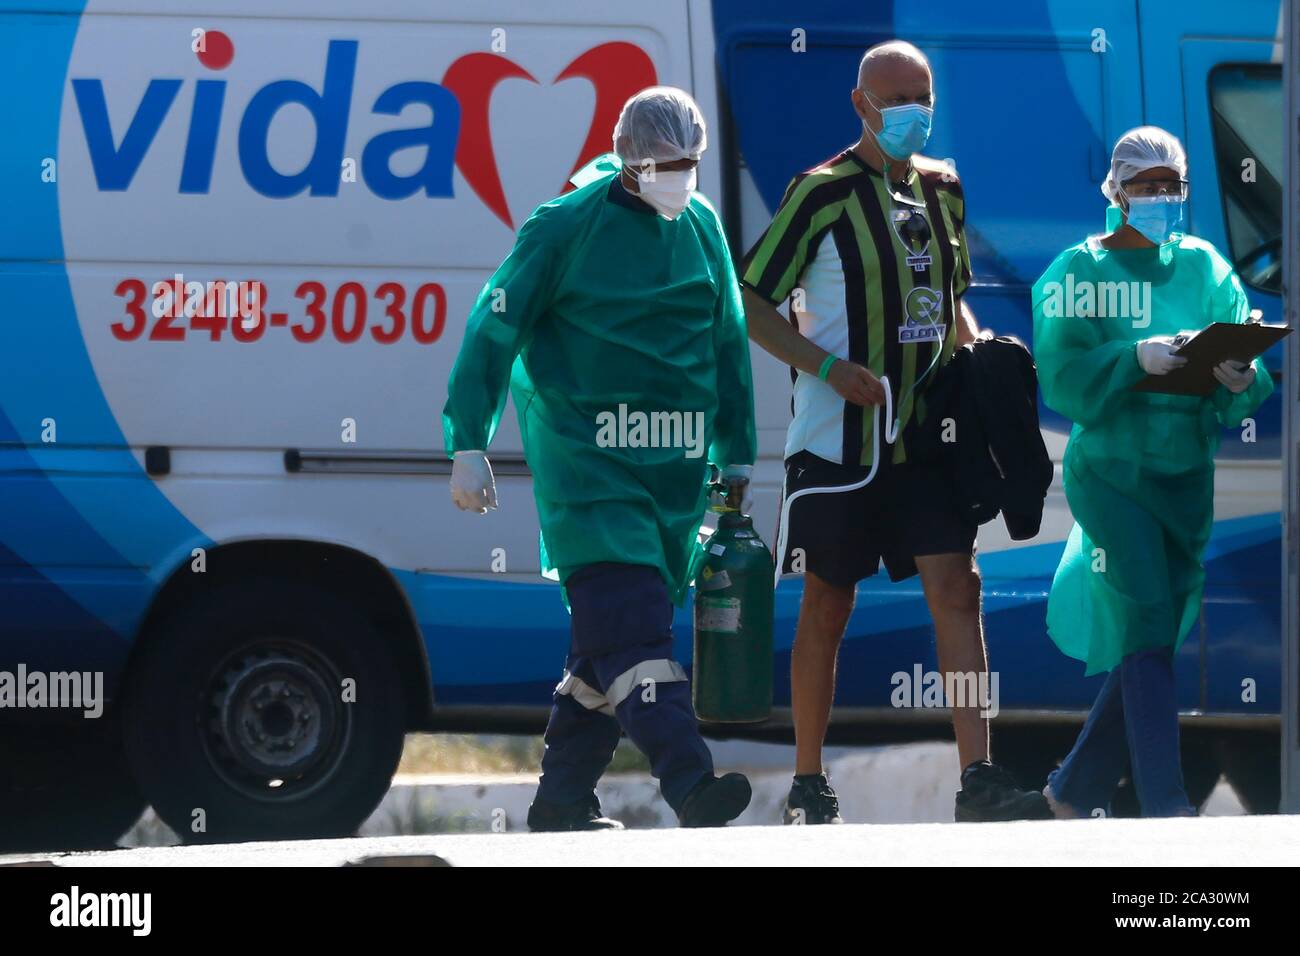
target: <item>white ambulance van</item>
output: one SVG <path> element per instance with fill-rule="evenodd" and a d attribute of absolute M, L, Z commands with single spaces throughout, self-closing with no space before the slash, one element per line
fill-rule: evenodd
<path fill-rule="evenodd" d="M 536 509 L 512 408 L 492 446 L 501 510 L 481 517 L 450 504 L 440 413 L 470 304 L 533 207 L 563 191 L 574 170 L 609 148 L 614 121 L 628 95 L 657 82 L 690 90 L 711 124 L 698 186 L 720 210 L 738 253 L 763 231 L 791 175 L 831 156 L 860 133 L 847 99 L 864 45 L 896 35 L 915 40 L 933 61 L 937 108 L 930 154 L 954 158 L 967 195 L 974 280 L 968 298 L 982 324 L 1029 340 L 1028 286 L 1061 249 L 1102 228 L 1105 207 L 1097 188 L 1116 136 L 1147 121 L 1175 131 L 1189 147 L 1191 229 L 1231 256 L 1267 322 L 1281 320 L 1281 9 L 1277 0 L 1036 0 L 975 10 L 963 0 L 785 3 L 775 0 L 561 0 L 545 4 L 505 0 L 0 0 L 0 847 L 107 844 L 149 804 L 187 841 L 350 834 L 383 797 L 410 729 L 540 730 L 568 646 L 568 618 L 555 586 L 539 577 Z M 1258 412 L 1258 440 L 1224 441 L 1202 619 L 1176 659 L 1189 791 L 1198 802 L 1225 772 L 1251 808 L 1277 807 L 1281 522 L 1281 418 L 1280 394 Z M 1071 742 L 1097 687 L 1044 636 L 1044 603 L 1071 519 L 1057 484 L 1037 540 L 1012 543 L 997 520 L 980 531 L 987 641 L 1001 680 L 997 757 L 1032 785 Z M 895 676 L 935 668 L 929 615 L 917 582 L 864 581 L 842 650 L 834 730 L 866 743 L 949 735 L 947 711 L 894 706 Z M 755 522 L 768 541 L 775 527 L 791 386 L 787 368 L 753 349 L 758 428 Z M 798 577 L 782 580 L 776 598 L 776 721 L 751 733 L 788 736 L 789 656 L 801 591 Z M 1059 459 L 1069 423 L 1040 409 L 1049 450 Z M 690 616 L 675 619 L 676 656 L 690 664 Z M 1257 160 L 1257 179 L 1244 183 L 1242 159 Z M 1018 158 L 1009 180 L 1005 144 Z"/>

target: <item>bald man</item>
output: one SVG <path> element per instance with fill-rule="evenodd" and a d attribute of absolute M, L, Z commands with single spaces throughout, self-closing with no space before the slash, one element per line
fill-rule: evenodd
<path fill-rule="evenodd" d="M 908 461 L 908 441 L 925 415 L 925 392 L 957 347 L 976 339 L 978 328 L 962 297 L 971 282 L 961 185 L 951 166 L 918 154 L 928 140 L 934 103 L 931 69 L 924 55 L 913 45 L 895 40 L 872 47 L 863 57 L 850 101 L 863 126 L 856 144 L 792 180 L 771 224 L 746 257 L 742 283 L 750 336 L 793 370 L 794 401 L 786 448 L 786 481 L 776 549 L 782 573 L 804 573 L 805 584 L 792 656 L 792 705 L 797 745 L 795 775 L 784 813 L 786 823 L 840 823 L 838 800 L 822 767 L 822 749 L 834 694 L 837 653 L 854 604 L 857 582 L 876 573 L 882 560 L 893 582 L 919 574 L 935 630 L 940 671 L 976 681 L 988 671 L 981 619 L 981 582 L 974 555 L 976 526 L 960 512 L 948 474 Z M 1041 793 L 1022 790 L 990 759 L 986 701 L 953 701 L 953 721 L 962 772 L 955 813 L 958 821 L 1046 818 L 1051 814 Z M 789 298 L 793 324 L 777 310 Z"/>

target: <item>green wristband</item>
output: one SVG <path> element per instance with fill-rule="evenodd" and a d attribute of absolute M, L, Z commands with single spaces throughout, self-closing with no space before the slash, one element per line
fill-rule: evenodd
<path fill-rule="evenodd" d="M 818 378 L 823 382 L 827 381 L 830 369 L 835 362 L 839 360 L 833 355 L 828 355 L 819 369 L 818 374 Z"/>

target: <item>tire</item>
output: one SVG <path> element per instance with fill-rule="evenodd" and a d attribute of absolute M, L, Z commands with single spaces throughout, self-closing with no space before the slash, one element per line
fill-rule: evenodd
<path fill-rule="evenodd" d="M 1072 748 L 1078 731 L 1030 728 L 1001 732 L 1001 736 L 994 736 L 994 760 L 1012 773 L 1022 787 L 1040 789 L 1045 785 L 1046 778 Z M 1190 803 L 1199 810 L 1219 781 L 1219 761 L 1210 740 L 1202 736 L 1184 733 L 1181 750 L 1181 757 L 1185 788 Z M 1129 779 L 1124 778 L 1116 789 L 1111 806 L 1112 815 L 1116 817 L 1138 817 L 1140 813 L 1136 796 Z"/>
<path fill-rule="evenodd" d="M 1280 733 L 1270 733 L 1254 733 L 1224 734 L 1219 740 L 1218 750 L 1226 779 L 1249 814 L 1278 813 L 1281 794 L 1281 777 L 1280 773 L 1281 751 Z"/>
<path fill-rule="evenodd" d="M 126 751 L 140 787 L 161 818 L 188 844 L 351 836 L 382 800 L 400 758 L 405 727 L 401 685 L 391 651 L 358 608 L 325 589 L 303 583 L 261 578 L 225 584 L 174 611 L 156 630 L 130 672 L 125 717 Z M 345 701 L 345 680 L 354 680 L 354 701 Z"/>
<path fill-rule="evenodd" d="M 147 805 L 132 775 L 124 752 L 121 722 L 112 713 L 71 726 L 39 727 L 12 725 L 0 728 L 0 749 L 4 754 L 4 784 L 0 786 L 0 852 L 45 852 L 67 850 L 111 849 L 141 816 Z"/>
<path fill-rule="evenodd" d="M 1194 751 L 1184 746 L 1182 753 L 1182 762 L 1185 790 L 1191 805 L 1199 811 L 1207 801 L 1221 779 L 1221 767 L 1209 740 L 1202 737 L 1193 740 Z"/>
<path fill-rule="evenodd" d="M 1182 734 L 1181 753 L 1181 763 L 1185 793 L 1191 806 L 1199 812 L 1219 782 L 1221 772 L 1218 757 L 1210 740 L 1202 734 L 1189 734 L 1185 729 Z M 1114 817 L 1135 818 L 1140 816 L 1140 807 L 1131 779 L 1127 777 L 1121 781 L 1113 799 L 1112 809 Z"/>
<path fill-rule="evenodd" d="M 1019 786 L 1025 789 L 1042 791 L 1049 775 L 1072 746 L 1074 732 L 1070 729 L 1025 727 L 1015 728 L 998 728 L 994 727 L 992 742 L 992 760 L 1012 774 Z"/>

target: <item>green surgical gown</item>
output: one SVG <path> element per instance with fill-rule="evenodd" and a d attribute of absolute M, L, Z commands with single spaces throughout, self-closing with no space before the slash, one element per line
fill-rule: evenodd
<path fill-rule="evenodd" d="M 574 179 L 587 184 L 539 207 L 520 229 L 514 248 L 478 294 L 450 380 L 443 421 L 447 452 L 487 449 L 498 425 L 510 383 L 540 518 L 542 571 L 563 581 L 579 567 L 596 562 L 624 562 L 658 567 L 676 603 L 683 601 L 697 552 L 697 532 L 707 504 L 707 464 L 752 464 L 756 449 L 751 370 L 746 323 L 737 279 L 719 218 L 703 196 L 693 194 L 682 216 L 667 221 L 613 184 L 615 164 L 603 157 Z"/>
<path fill-rule="evenodd" d="M 1075 522 L 1052 584 L 1046 617 L 1050 636 L 1063 653 L 1085 662 L 1088 675 L 1108 671 L 1132 651 L 1180 645 L 1197 619 L 1204 581 L 1202 558 L 1213 524 L 1214 460 L 1223 429 L 1239 426 L 1271 393 L 1274 383 L 1258 359 L 1254 384 L 1236 396 L 1220 385 L 1207 398 L 1131 391 L 1144 374 L 1135 355 L 1138 340 L 1200 329 L 1214 322 L 1246 322 L 1249 305 L 1241 283 L 1230 264 L 1208 243 L 1187 235 L 1177 235 L 1159 247 L 1106 251 L 1094 237 L 1061 253 L 1033 287 L 1034 353 L 1046 406 L 1074 422 L 1063 461 L 1063 485 Z"/>

